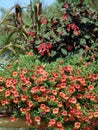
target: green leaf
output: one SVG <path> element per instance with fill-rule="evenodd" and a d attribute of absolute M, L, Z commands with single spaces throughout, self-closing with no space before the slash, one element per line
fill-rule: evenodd
<path fill-rule="evenodd" d="M 56 51 L 51 51 L 51 57 L 54 57 L 56 55 Z"/>
<path fill-rule="evenodd" d="M 86 23 L 90 20 L 88 18 L 82 18 L 82 23 Z"/>
<path fill-rule="evenodd" d="M 86 40 L 82 38 L 80 40 L 80 45 L 81 45 L 85 46 L 86 44 Z"/>
<path fill-rule="evenodd" d="M 83 36 L 87 39 L 89 39 L 91 37 L 88 35 Z"/>
<path fill-rule="evenodd" d="M 61 51 L 64 55 L 67 55 L 67 50 L 62 48 Z"/>

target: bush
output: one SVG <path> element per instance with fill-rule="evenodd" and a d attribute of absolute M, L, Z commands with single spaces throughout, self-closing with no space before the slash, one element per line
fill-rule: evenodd
<path fill-rule="evenodd" d="M 94 57 L 96 60 L 96 57 L 95 53 L 97 53 L 98 47 L 98 24 L 98 13 L 91 9 L 86 5 L 82 2 L 78 3 L 79 4 L 65 3 L 59 11 L 58 16 L 55 16 L 49 19 L 49 17 L 47 20 L 47 16 L 41 17 L 41 24 L 40 31 L 36 33 L 38 34 L 35 37 L 35 32 L 31 32 L 28 33 L 30 37 L 31 41 L 30 40 L 31 45 L 37 54 L 38 52 L 39 54 L 42 58 L 47 59 L 51 61 L 56 59 L 57 58 L 61 57 L 65 57 L 71 54 L 76 53 L 85 54 L 85 50 L 92 48 L 92 52 L 90 52 L 90 58 L 87 60 L 91 60 L 92 53 L 94 53 Z"/>
<path fill-rule="evenodd" d="M 38 124 L 39 124 L 44 121 L 50 127 L 56 127 L 60 129 L 65 127 L 65 128 L 69 126 L 70 128 L 75 129 L 79 129 L 81 128 L 85 130 L 86 128 L 93 129 L 98 123 L 98 105 L 97 107 L 98 99 L 98 92 L 97 88 L 98 84 L 98 65 L 97 61 L 93 61 L 92 64 L 86 62 L 81 58 L 77 57 L 77 55 L 72 58 L 69 60 L 64 60 L 60 58 L 57 59 L 56 62 L 52 62 L 51 64 L 48 63 L 40 62 L 35 55 L 34 56 L 32 52 L 30 52 L 26 55 L 21 55 L 19 59 L 13 62 L 13 60 L 10 64 L 6 65 L 5 69 L 0 71 L 0 91 L 1 99 L 0 103 L 4 108 L 9 109 L 11 110 L 10 117 L 11 121 L 16 121 L 17 119 L 18 118 L 25 117 L 27 125 L 33 125 L 34 121 Z"/>

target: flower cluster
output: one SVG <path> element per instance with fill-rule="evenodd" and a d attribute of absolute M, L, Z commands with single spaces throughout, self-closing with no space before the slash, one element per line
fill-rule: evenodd
<path fill-rule="evenodd" d="M 0 94 L 1 96 L 0 105 L 7 108 L 11 107 L 10 108 L 12 112 L 10 116 L 11 121 L 16 121 L 18 117 L 19 118 L 21 117 L 25 117 L 27 125 L 34 125 L 34 121 L 37 125 L 40 125 L 42 121 L 46 122 L 47 126 L 50 127 L 56 127 L 63 130 L 65 128 L 63 127 L 68 127 L 68 124 L 74 130 L 78 129 L 83 128 L 83 130 L 89 129 L 90 130 L 97 126 L 98 122 L 98 105 L 97 107 L 98 99 L 98 92 L 96 91 L 98 86 L 98 72 L 88 72 L 85 70 L 89 69 L 90 65 L 91 64 L 87 65 L 83 64 L 79 67 L 75 68 L 74 66 L 69 65 L 65 65 L 63 60 L 59 60 L 57 61 L 58 63 L 54 65 L 54 63 L 48 64 L 45 65 L 41 63 L 39 65 L 36 61 L 34 62 L 30 62 L 33 64 L 28 67 L 24 65 L 20 67 L 21 58 L 20 60 L 14 63 L 6 68 L 8 70 L 7 75 L 1 75 L 0 78 Z M 28 55 L 28 59 L 30 56 L 32 60 L 32 56 Z M 16 68 L 13 67 L 16 66 Z"/>
<path fill-rule="evenodd" d="M 86 53 L 87 60 L 95 60 L 97 59 L 96 54 L 92 54 L 92 52 L 97 53 L 98 47 L 96 43 L 97 43 L 97 36 L 98 32 L 97 30 L 98 26 L 97 21 L 97 13 L 90 10 L 92 9 L 88 8 L 85 8 L 85 4 L 83 4 L 83 0 L 81 3 L 81 0 L 79 5 L 79 3 L 75 4 L 67 3 L 63 4 L 62 7 L 59 8 L 59 12 L 57 16 L 50 17 L 43 15 L 45 16 L 42 15 L 40 19 L 40 28 L 39 32 L 35 32 L 37 33 L 37 36 L 34 40 L 34 34 L 30 33 L 31 39 L 32 42 L 29 42 L 34 44 L 32 45 L 35 52 L 39 54 L 41 58 L 46 59 L 50 61 L 54 60 L 60 57 L 66 57 L 74 53 L 82 54 L 86 55 L 84 54 Z M 93 50 L 86 52 L 85 53 L 85 49 L 87 46 Z M 52 43 L 50 44 L 48 46 L 48 43 Z M 33 42 L 32 40 L 33 38 Z M 50 50 L 51 48 L 51 52 Z"/>
<path fill-rule="evenodd" d="M 38 51 L 42 56 L 46 53 L 49 57 L 50 55 L 50 49 L 52 48 L 52 44 L 50 43 L 41 43 L 38 48 Z"/>

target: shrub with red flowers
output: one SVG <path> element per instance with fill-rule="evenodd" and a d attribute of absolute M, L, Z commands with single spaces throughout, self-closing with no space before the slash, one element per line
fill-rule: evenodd
<path fill-rule="evenodd" d="M 31 41 L 31 44 L 36 53 L 37 53 L 41 54 L 39 55 L 51 61 L 59 57 L 65 57 L 71 54 L 75 53 L 85 54 L 89 57 L 88 60 L 96 59 L 96 54 L 95 54 L 98 50 L 98 27 L 98 16 L 97 12 L 93 10 L 89 7 L 82 1 L 81 1 L 77 4 L 73 3 L 67 3 L 63 4 L 59 11 L 58 15 L 56 17 L 54 16 L 50 18 L 47 16 L 41 16 L 40 29 L 38 33 L 37 31 L 37 36 L 30 37 L 30 39 L 33 39 L 33 44 Z M 86 53 L 86 47 L 90 48 L 93 48 L 91 52 L 90 50 L 89 53 Z M 46 47 L 48 43 L 51 43 L 51 47 L 49 48 Z M 40 50 L 44 49 L 43 50 L 43 51 Z M 48 59 L 47 57 L 48 54 Z"/>
<path fill-rule="evenodd" d="M 36 55 L 29 51 L 28 55 L 21 55 L 17 61 L 13 61 L 9 64 L 5 66 L 4 70 L 0 70 L 0 104 L 3 108 L 10 109 L 9 117 L 11 121 L 15 121 L 19 118 L 25 118 L 27 125 L 34 125 L 34 121 L 38 125 L 45 121 L 48 127 L 54 127 L 62 129 L 69 127 L 73 129 L 73 130 L 80 129 L 86 130 L 87 129 L 91 130 L 98 126 L 98 62 L 94 61 L 91 63 L 86 61 L 81 57 L 77 56 L 77 55 L 71 58 L 66 60 L 59 58 L 54 62 L 50 63 L 46 63 L 39 61 Z"/>

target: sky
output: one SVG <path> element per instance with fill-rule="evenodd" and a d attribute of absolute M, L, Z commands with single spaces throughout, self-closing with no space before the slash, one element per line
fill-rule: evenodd
<path fill-rule="evenodd" d="M 9 8 L 14 5 L 18 3 L 22 5 L 26 5 L 30 3 L 30 0 L 0 0 L 0 9 L 1 7 L 8 8 Z M 56 0 L 42 0 L 40 1 L 44 1 L 42 2 L 46 5 L 49 5 L 55 1 Z"/>
<path fill-rule="evenodd" d="M 14 5 L 18 3 L 19 4 L 22 6 L 25 6 L 29 4 L 30 2 L 30 0 L 0 0 L 0 8 L 2 8 L 2 7 L 6 9 L 9 9 Z M 44 5 L 49 5 L 55 1 L 56 0 L 40 0 L 42 1 Z M 0 16 L 1 18 L 1 14 L 0 12 Z M 33 1 L 34 0 L 32 0 L 32 1 Z"/>

